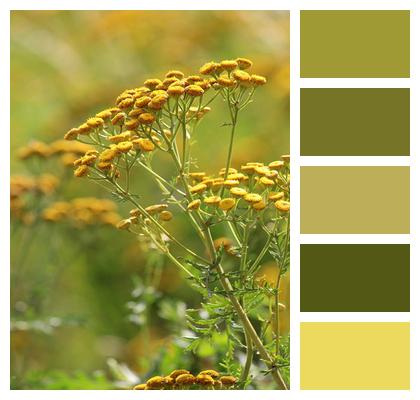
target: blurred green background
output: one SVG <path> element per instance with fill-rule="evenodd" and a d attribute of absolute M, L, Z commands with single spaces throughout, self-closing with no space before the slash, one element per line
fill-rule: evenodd
<path fill-rule="evenodd" d="M 240 116 L 233 158 L 233 167 L 245 161 L 271 161 L 289 153 L 289 13 L 276 11 L 13 11 L 11 15 L 11 174 L 60 173 L 61 184 L 54 200 L 84 196 L 109 197 L 107 192 L 90 182 L 76 180 L 55 160 L 24 162 L 15 157 L 17 150 L 32 140 L 50 142 L 61 138 L 68 129 L 81 123 L 88 117 L 113 104 L 117 95 L 128 88 L 141 86 L 144 79 L 163 76 L 169 69 L 178 69 L 192 75 L 207 61 L 245 57 L 254 60 L 253 72 L 267 77 L 269 84 L 256 91 L 255 100 Z M 153 362 L 172 368 L 180 360 L 191 365 L 208 362 L 209 368 L 217 357 L 210 346 L 201 350 L 200 359 L 183 355 L 171 343 L 185 327 L 180 325 L 185 307 L 199 305 L 199 297 L 184 282 L 175 269 L 157 255 L 143 252 L 134 237 L 109 227 L 88 226 L 83 229 L 62 224 L 50 225 L 41 223 L 31 227 L 20 227 L 12 232 L 12 275 L 17 269 L 12 296 L 12 388 L 113 388 L 109 381 L 109 370 L 113 371 L 113 382 L 135 380 L 123 365 L 140 374 L 160 369 Z M 202 169 L 214 174 L 223 166 L 227 151 L 228 129 L 222 126 L 227 119 L 226 109 L 216 101 L 211 112 L 200 125 L 194 152 Z M 139 177 L 136 189 L 152 202 L 160 195 Z M 187 241 L 194 242 L 193 233 L 186 223 L 175 222 L 174 229 Z M 284 282 L 283 301 L 288 302 L 288 283 Z M 286 315 L 282 332 L 288 332 L 288 319 Z M 157 294 L 148 285 L 158 281 Z M 124 215 L 129 207 L 121 204 L 119 212 Z M 270 278 L 270 270 L 273 266 L 267 265 L 266 274 Z M 162 165 L 163 170 L 170 171 L 170 166 Z"/>

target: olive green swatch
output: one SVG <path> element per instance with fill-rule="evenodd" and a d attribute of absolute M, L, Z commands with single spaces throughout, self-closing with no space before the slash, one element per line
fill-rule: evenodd
<path fill-rule="evenodd" d="M 300 135 L 301 156 L 408 156 L 410 152 L 410 88 L 341 88 L 337 89 L 311 88 L 301 89 L 300 102 L 301 109 L 300 126 Z"/>
<path fill-rule="evenodd" d="M 303 10 L 300 15 L 300 52 L 301 78 L 307 78 L 405 78 L 410 76 L 410 12 L 406 10 Z"/>
<path fill-rule="evenodd" d="M 406 244 L 301 244 L 300 249 L 300 307 L 302 312 L 410 312 L 410 246 Z"/>
<path fill-rule="evenodd" d="M 409 167 L 401 166 L 358 166 L 308 167 L 301 167 L 300 182 L 300 228 L 302 234 L 410 234 L 410 172 Z"/>
<path fill-rule="evenodd" d="M 300 327 L 300 388 L 304 390 L 410 390 L 410 322 L 301 322 Z M 336 398 L 342 398 L 339 394 Z M 377 398 L 373 394 L 371 398 Z M 379 394 L 378 399 L 383 398 Z"/>

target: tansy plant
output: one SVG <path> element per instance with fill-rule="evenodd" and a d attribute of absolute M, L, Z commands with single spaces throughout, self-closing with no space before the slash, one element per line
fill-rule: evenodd
<path fill-rule="evenodd" d="M 207 63 L 200 68 L 199 75 L 184 76 L 182 72 L 175 70 L 169 71 L 163 80 L 155 78 L 145 80 L 142 87 L 126 90 L 116 98 L 116 106 L 100 112 L 78 127 L 69 130 L 65 135 L 65 140 L 75 140 L 95 147 L 74 162 L 76 177 L 85 177 L 106 187 L 122 201 L 130 202 L 134 207 L 128 216 L 117 224 L 118 229 L 129 231 L 150 242 L 152 248 L 157 249 L 169 258 L 204 296 L 205 319 L 201 310 L 189 310 L 186 316 L 192 330 L 200 335 L 209 337 L 214 330 L 224 329 L 238 348 L 246 351 L 246 359 L 237 373 L 236 387 L 242 388 L 251 382 L 250 371 L 255 357 L 267 365 L 265 373 L 270 375 L 279 389 L 287 389 L 287 379 L 283 376 L 288 367 L 288 355 L 284 354 L 279 329 L 279 291 L 281 276 L 288 270 L 289 261 L 289 155 L 270 163 L 250 162 L 235 169 L 231 162 L 237 126 L 241 112 L 252 102 L 255 90 L 266 83 L 266 78 L 246 72 L 253 66 L 249 59 L 239 59 Z M 230 135 L 227 144 L 226 162 L 215 175 L 200 171 L 191 156 L 191 146 L 202 118 L 211 111 L 210 105 L 220 101 L 228 110 Z M 159 203 L 145 205 L 140 195 L 133 192 L 131 182 L 141 170 L 150 175 L 159 189 Z M 170 226 L 174 218 L 187 218 L 202 244 L 202 248 L 198 250 L 188 247 Z M 269 257 L 278 264 L 276 284 L 271 285 L 258 279 L 261 265 Z M 173 176 L 162 176 L 155 167 L 162 156 L 173 160 Z M 215 230 L 219 231 L 225 228 L 226 238 L 215 240 Z M 265 236 L 263 244 L 256 244 L 253 238 L 256 234 Z M 232 359 L 228 359 L 223 366 L 229 371 Z M 235 352 L 229 350 L 227 354 L 233 358 Z"/>

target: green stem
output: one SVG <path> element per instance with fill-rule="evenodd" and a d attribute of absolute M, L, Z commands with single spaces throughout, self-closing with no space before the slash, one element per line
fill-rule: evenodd
<path fill-rule="evenodd" d="M 244 389 L 249 375 L 254 353 L 253 344 L 251 339 L 247 331 L 245 331 L 246 356 L 246 360 L 242 372 L 240 379 L 242 383 L 242 388 Z"/>
<path fill-rule="evenodd" d="M 272 240 L 276 232 L 278 224 L 277 220 L 271 232 L 268 236 L 268 238 L 264 246 L 259 254 L 251 266 L 249 270 L 250 274 L 254 274 L 256 273 L 263 258 L 269 249 Z"/>

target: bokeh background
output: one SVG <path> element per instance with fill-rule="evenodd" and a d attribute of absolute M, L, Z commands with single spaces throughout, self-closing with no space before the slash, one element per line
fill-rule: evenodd
<path fill-rule="evenodd" d="M 60 178 L 59 188 L 40 202 L 89 196 L 109 198 L 109 193 L 92 183 L 74 179 L 58 159 L 19 160 L 19 148 L 35 140 L 49 143 L 60 139 L 67 130 L 82 123 L 86 118 L 113 104 L 115 97 L 125 89 L 140 86 L 146 78 L 163 76 L 170 69 L 179 69 L 191 75 L 206 61 L 246 57 L 254 61 L 253 72 L 266 76 L 269 83 L 255 93 L 255 101 L 240 116 L 232 165 L 247 161 L 272 161 L 289 152 L 289 13 L 277 11 L 13 11 L 11 15 L 11 169 L 13 175 L 36 175 L 49 172 Z M 134 238 L 111 227 L 92 224 L 44 223 L 29 224 L 15 223 L 12 216 L 12 349 L 12 388 L 43 388 L 102 389 L 128 386 L 144 375 L 181 366 L 211 367 L 218 357 L 214 344 L 202 345 L 196 355 L 185 355 L 182 344 L 175 339 L 187 328 L 182 323 L 185 309 L 199 304 L 199 298 L 172 266 L 155 254 L 144 251 Z M 203 169 L 213 173 L 223 166 L 227 150 L 228 130 L 222 126 L 227 117 L 225 108 L 215 104 L 206 120 L 201 123 L 194 154 Z M 147 183 L 137 182 L 138 187 L 152 201 L 158 196 Z M 180 224 L 174 228 L 188 241 L 193 234 L 187 225 Z M 288 306 L 288 277 L 282 283 L 282 300 Z M 268 280 L 274 277 L 276 266 L 267 264 L 263 270 Z M 288 334 L 289 325 L 287 309 L 282 316 L 282 333 Z M 117 211 L 123 216 L 128 207 L 122 203 Z M 41 207 L 39 199 L 31 199 L 32 207 Z"/>

